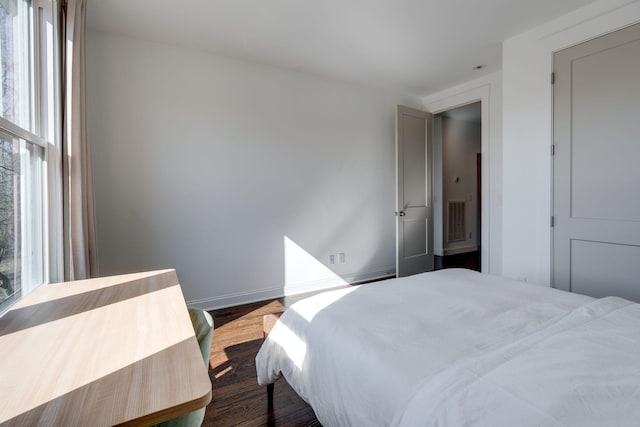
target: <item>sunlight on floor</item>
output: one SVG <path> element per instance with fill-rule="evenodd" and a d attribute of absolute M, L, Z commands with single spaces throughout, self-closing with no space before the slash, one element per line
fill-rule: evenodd
<path fill-rule="evenodd" d="M 275 300 L 268 302 L 255 309 L 251 309 L 240 313 L 215 328 L 212 352 L 210 362 L 216 380 L 235 371 L 234 358 L 231 352 L 240 345 L 257 340 L 261 340 L 263 336 L 262 323 L 262 315 L 282 312 L 290 303 L 289 299 L 297 300 L 300 296 L 307 295 L 305 285 L 311 285 L 312 293 L 323 292 L 318 289 L 348 286 L 347 282 L 287 236 L 283 237 L 284 252 L 284 270 L 283 295 L 290 295 L 285 298 L 285 303 Z M 274 334 L 297 366 L 301 368 L 306 355 L 306 345 L 300 337 L 286 326 L 282 325 L 279 333 Z M 309 323 L 317 313 L 339 299 L 344 293 L 337 294 L 329 295 L 321 299 L 321 304 L 305 308 L 301 314 Z M 232 332 L 243 327 L 243 333 L 237 336 Z"/>
<path fill-rule="evenodd" d="M 221 371 L 215 374 L 214 377 L 217 379 L 228 373 L 232 372 L 233 371 L 233 367 L 231 366 L 229 366 L 227 367 Z"/>
<path fill-rule="evenodd" d="M 234 371 L 234 358 L 231 353 L 237 346 L 258 340 L 262 340 L 263 336 L 262 323 L 262 318 L 265 314 L 274 313 L 279 313 L 285 310 L 285 305 L 280 301 L 275 300 L 271 301 L 266 301 L 261 305 L 256 305 L 257 308 L 239 312 L 230 318 L 225 316 L 215 327 L 210 360 L 210 365 L 213 370 L 215 379 L 220 378 Z M 214 313 L 214 324 L 216 324 L 216 316 Z"/>

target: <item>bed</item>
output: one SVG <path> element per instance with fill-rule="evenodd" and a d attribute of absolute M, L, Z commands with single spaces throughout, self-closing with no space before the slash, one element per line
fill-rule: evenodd
<path fill-rule="evenodd" d="M 640 304 L 613 297 L 598 299 L 462 269 L 451 269 L 330 291 L 299 301 L 286 310 L 270 332 L 256 357 L 258 384 L 269 385 L 282 376 L 313 409 L 323 426 L 637 426 L 640 422 Z"/>

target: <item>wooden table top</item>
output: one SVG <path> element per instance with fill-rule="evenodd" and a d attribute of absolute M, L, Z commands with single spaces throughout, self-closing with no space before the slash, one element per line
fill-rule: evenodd
<path fill-rule="evenodd" d="M 56 425 L 73 426 L 148 425 L 178 416 L 207 405 L 211 399 L 211 383 L 197 343 L 181 289 L 174 270 L 164 270 L 41 286 L 18 303 L 0 319 L 0 425 Z"/>

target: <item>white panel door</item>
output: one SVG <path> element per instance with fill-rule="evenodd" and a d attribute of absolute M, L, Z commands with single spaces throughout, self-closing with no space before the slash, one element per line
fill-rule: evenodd
<path fill-rule="evenodd" d="M 554 88 L 554 178 L 553 285 L 558 288 L 597 297 L 612 295 L 640 301 L 640 24 L 638 24 L 556 53 L 554 60 L 555 83 Z"/>
<path fill-rule="evenodd" d="M 431 138 L 428 137 L 431 131 L 432 115 L 422 111 L 398 105 L 396 125 L 396 151 L 397 179 L 396 234 L 397 238 L 396 263 L 397 276 L 400 277 L 433 270 L 433 227 L 431 145 Z"/>

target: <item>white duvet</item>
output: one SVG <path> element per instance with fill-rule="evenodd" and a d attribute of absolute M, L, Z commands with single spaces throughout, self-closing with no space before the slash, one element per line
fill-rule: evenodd
<path fill-rule="evenodd" d="M 326 426 L 640 426 L 640 305 L 618 298 L 597 299 L 455 268 L 328 292 L 298 302 L 285 312 L 268 337 L 256 357 L 258 382 L 262 385 L 274 382 L 281 374 L 300 396 L 312 406 L 320 422 Z"/>

